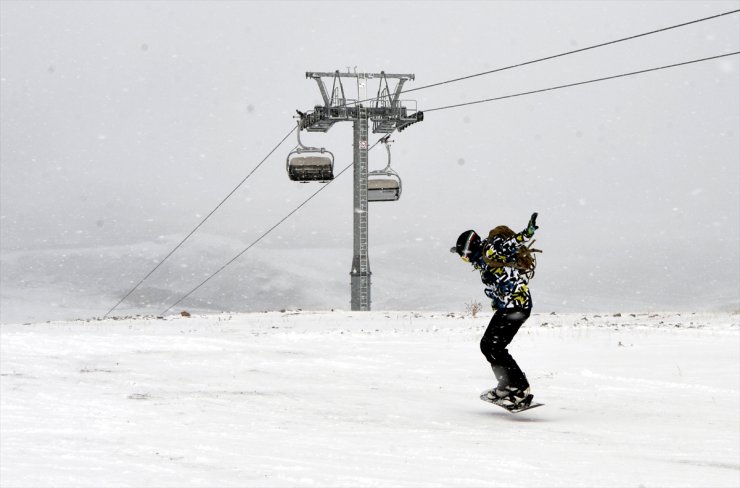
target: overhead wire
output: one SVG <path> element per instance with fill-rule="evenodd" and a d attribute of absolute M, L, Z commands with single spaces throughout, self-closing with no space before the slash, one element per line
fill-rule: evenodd
<path fill-rule="evenodd" d="M 553 55 L 499 68 L 409 89 L 399 93 L 408 93 L 499 72 L 565 56 L 598 48 L 702 22 L 733 14 L 740 12 L 740 9 L 730 11 L 650 31 Z M 715 59 L 739 53 L 730 53 L 721 55 L 617 75 L 564 85 L 503 96 L 428 109 L 423 112 L 430 112 L 505 99 L 549 91 L 633 75 Z M 105 318 L 122 303 L 168 259 L 205 223 L 282 144 L 297 128 L 293 127 L 283 138 L 243 180 L 189 233 L 145 276 L 104 315 Z M 305 204 L 327 186 L 325 185 L 314 194 L 303 203 Z M 344 168 L 337 176 L 341 175 L 347 168 Z M 301 207 L 285 217 L 286 219 Z M 281 220 L 275 227 L 283 222 Z M 171 308 L 180 302 L 176 302 Z"/>
<path fill-rule="evenodd" d="M 579 82 L 547 88 L 498 97 L 457 104 L 429 109 L 425 110 L 425 112 L 437 111 L 469 105 L 477 104 L 538 93 L 603 81 L 661 70 L 725 57 L 740 54 L 740 51 L 730 53 L 652 68 Z M 215 272 L 161 313 L 163 314 L 170 310 L 180 303 L 235 261 L 311 200 L 327 187 L 331 181 L 319 189 L 267 231 L 259 237 Z M 339 172 L 333 181 L 343 174 L 354 163 L 351 163 Z M 382 138 L 369 149 L 370 150 L 375 147 L 384 138 Z"/>
<path fill-rule="evenodd" d="M 601 43 L 532 60 L 460 77 L 421 86 L 400 91 L 399 95 L 413 92 L 483 76 L 525 66 L 574 54 L 631 40 L 679 28 L 715 19 L 740 12 L 740 8 L 718 14 L 673 25 Z M 370 98 L 352 103 L 359 104 L 374 100 L 376 98 Z"/>
<path fill-rule="evenodd" d="M 353 161 L 344 168 L 331 180 L 323 185 L 284 217 L 269 229 L 263 233 L 246 247 L 196 286 L 163 311 L 160 313 L 163 315 L 170 310 L 175 307 L 207 283 L 243 255 L 304 206 L 344 173 L 355 163 Z M 369 148 L 368 152 L 372 150 L 379 143 L 389 136 L 384 136 Z"/>
<path fill-rule="evenodd" d="M 640 74 L 702 62 L 740 54 L 740 50 L 735 52 L 677 63 L 673 64 L 620 74 L 584 81 L 551 87 L 491 98 L 443 106 L 424 110 L 425 113 L 444 110 L 454 108 L 506 99 L 539 93 L 577 86 L 609 80 Z"/>
<path fill-rule="evenodd" d="M 296 129 L 295 125 L 268 154 L 222 199 L 220 203 L 215 206 L 179 243 L 131 289 L 112 307 L 108 310 L 104 316 L 106 318 L 122 303 L 168 259 L 210 218 L 255 172 L 283 143 Z"/>
<path fill-rule="evenodd" d="M 439 86 L 499 72 L 561 57 L 627 41 L 671 30 L 706 21 L 715 19 L 740 12 L 740 9 L 734 10 L 678 24 L 614 40 L 593 45 L 578 49 L 536 59 L 503 67 L 439 82 L 408 89 L 401 92 L 403 94 Z"/>

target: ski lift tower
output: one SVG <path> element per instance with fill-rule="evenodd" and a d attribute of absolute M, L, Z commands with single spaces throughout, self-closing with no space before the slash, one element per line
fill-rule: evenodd
<path fill-rule="evenodd" d="M 368 141 L 369 121 L 372 121 L 372 132 L 390 134 L 395 131 L 402 131 L 410 125 L 423 120 L 423 112 L 417 111 L 415 102 L 401 102 L 400 96 L 404 82 L 415 79 L 413 74 L 364 73 L 352 72 L 307 72 L 305 76 L 317 82 L 324 104 L 315 107 L 311 113 L 300 113 L 299 129 L 311 132 L 327 132 L 336 122 L 353 121 L 354 204 L 353 237 L 353 256 L 351 272 L 351 311 L 369 311 L 371 302 L 371 276 L 368 247 Z M 357 99 L 347 99 L 342 79 L 347 78 L 353 78 L 357 85 Z M 366 94 L 368 80 L 378 79 L 377 97 L 368 100 Z M 333 80 L 331 91 L 327 91 L 324 78 Z M 389 80 L 398 80 L 392 91 L 389 85 Z M 413 104 L 413 108 L 407 107 L 404 103 Z"/>

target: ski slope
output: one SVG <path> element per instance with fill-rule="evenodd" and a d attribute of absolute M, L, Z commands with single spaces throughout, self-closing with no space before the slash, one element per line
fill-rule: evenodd
<path fill-rule="evenodd" d="M 737 314 L 533 314 L 509 348 L 527 373 L 536 399 L 547 406 L 515 415 L 478 400 L 478 393 L 492 385 L 493 376 L 477 345 L 491 314 L 470 315 L 424 312 L 351 312 L 333 311 L 133 318 L 0 326 L 0 486 L 5 487 L 219 487 L 244 486 L 557 487 L 740 487 L 740 328 Z"/>

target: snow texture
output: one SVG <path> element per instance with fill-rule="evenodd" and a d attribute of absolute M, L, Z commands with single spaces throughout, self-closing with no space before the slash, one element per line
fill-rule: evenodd
<path fill-rule="evenodd" d="M 739 327 L 737 314 L 534 314 L 509 347 L 529 377 L 535 398 L 546 406 L 516 416 L 478 400 L 479 393 L 493 384 L 492 374 L 477 346 L 490 315 L 402 312 L 297 312 L 157 317 L 2 325 L 0 365 L 0 486 L 5 487 L 48 487 L 408 486 L 419 487 L 482 486 L 653 487 L 736 487 L 740 485 Z"/>

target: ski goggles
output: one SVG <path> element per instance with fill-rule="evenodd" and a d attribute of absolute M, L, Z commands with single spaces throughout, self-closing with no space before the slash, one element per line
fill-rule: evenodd
<path fill-rule="evenodd" d="M 467 245 L 466 248 L 463 252 L 466 254 L 460 256 L 463 261 L 467 263 L 471 262 L 470 261 L 469 257 L 467 255 L 468 250 L 467 249 Z M 451 253 L 457 254 L 457 250 L 456 247 L 452 247 L 450 250 Z"/>
<path fill-rule="evenodd" d="M 461 257 L 464 262 L 470 262 L 470 255 L 472 251 L 471 247 L 474 239 L 477 239 L 477 234 L 471 230 L 470 233 L 466 240 L 463 248 L 460 254 Z M 457 253 L 457 246 L 450 249 L 451 252 Z"/>

